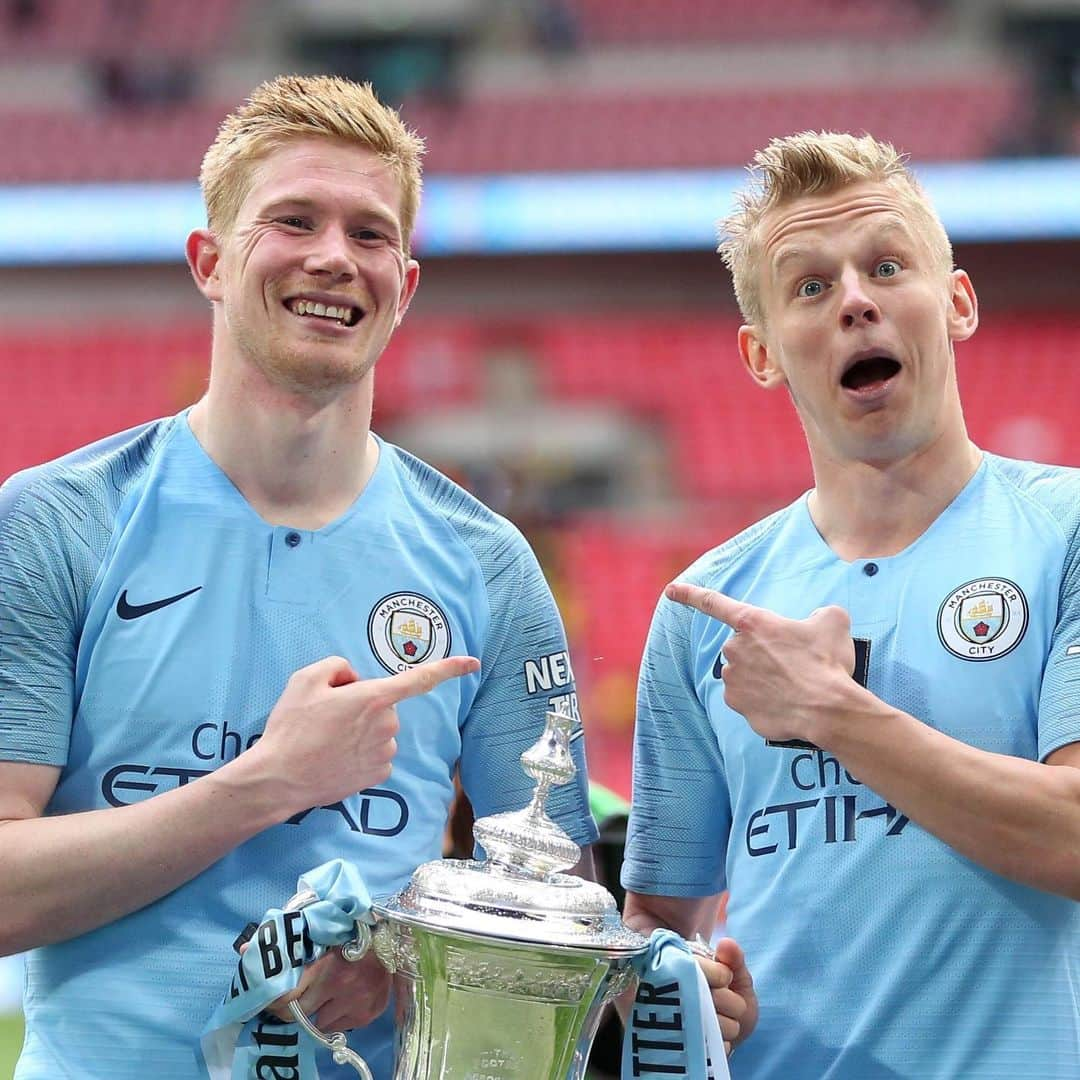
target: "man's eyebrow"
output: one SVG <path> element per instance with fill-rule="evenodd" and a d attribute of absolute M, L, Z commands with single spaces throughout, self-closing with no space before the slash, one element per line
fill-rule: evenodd
<path fill-rule="evenodd" d="M 309 209 L 316 207 L 315 201 L 304 196 L 292 196 L 286 195 L 273 199 L 262 207 L 262 213 L 272 213 L 286 208 Z"/>
<path fill-rule="evenodd" d="M 809 254 L 805 248 L 792 247 L 781 249 L 772 262 L 773 275 L 779 277 L 782 273 L 786 264 L 805 258 Z"/>
<path fill-rule="evenodd" d="M 880 241 L 895 238 L 911 242 L 914 238 L 911 230 L 902 218 L 893 218 L 877 225 L 872 231 L 873 238 Z"/>
<path fill-rule="evenodd" d="M 308 210 L 320 209 L 319 201 L 303 195 L 284 195 L 273 199 L 259 211 L 264 215 L 279 213 L 287 209 Z M 399 224 L 391 211 L 378 206 L 366 205 L 362 210 L 348 215 L 351 220 L 375 220 L 389 228 L 400 229 Z"/>

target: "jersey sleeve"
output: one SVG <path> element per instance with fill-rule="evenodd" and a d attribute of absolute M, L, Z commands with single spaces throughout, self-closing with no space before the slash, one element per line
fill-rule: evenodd
<path fill-rule="evenodd" d="M 464 725 L 461 764 L 462 783 L 477 816 L 523 808 L 530 801 L 536 782 L 522 770 L 519 757 L 543 732 L 546 711 L 564 706 L 576 717 L 570 744 L 577 771 L 571 782 L 551 789 L 546 812 L 580 845 L 592 844 L 598 834 L 588 806 L 588 782 L 583 733 L 577 711 L 577 698 L 564 629 L 553 597 L 535 556 L 522 536 L 508 524 L 496 544 L 478 554 L 486 585 L 491 616 L 487 638 L 481 659 L 481 683 Z"/>
<path fill-rule="evenodd" d="M 640 672 L 634 742 L 633 791 L 622 885 L 638 893 L 676 897 L 710 896 L 724 889 L 726 849 L 732 819 L 723 759 L 695 680 L 693 627 L 695 611 L 662 598 L 653 619 Z"/>
<path fill-rule="evenodd" d="M 35 477 L 35 470 L 12 477 L 0 490 L 0 760 L 61 766 L 66 764 L 74 704 L 75 662 L 80 612 L 78 568 L 73 565 L 57 523 L 57 512 L 62 509 L 63 491 Z"/>
<path fill-rule="evenodd" d="M 1044 760 L 1052 752 L 1069 743 L 1080 741 L 1080 526 L 1073 533 L 1066 554 L 1059 593 L 1057 617 L 1041 690 L 1038 718 L 1038 743 L 1040 760 Z"/>

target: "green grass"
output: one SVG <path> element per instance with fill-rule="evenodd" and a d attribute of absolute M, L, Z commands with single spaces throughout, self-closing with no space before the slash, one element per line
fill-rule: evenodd
<path fill-rule="evenodd" d="M 15 1064 L 21 1050 L 23 1035 L 23 1023 L 21 1015 L 0 1015 L 0 1080 L 11 1080 L 14 1073 Z"/>

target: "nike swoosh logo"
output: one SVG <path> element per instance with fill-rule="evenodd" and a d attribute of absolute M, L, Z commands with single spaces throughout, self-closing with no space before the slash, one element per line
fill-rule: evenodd
<path fill-rule="evenodd" d="M 116 606 L 116 613 L 123 620 L 133 620 L 173 604 L 201 590 L 202 585 L 176 595 L 159 600 L 144 604 L 132 604 L 128 602 L 126 589 L 121 593 Z"/>

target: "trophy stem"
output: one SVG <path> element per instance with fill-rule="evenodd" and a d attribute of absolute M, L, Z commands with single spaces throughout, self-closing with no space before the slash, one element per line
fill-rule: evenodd
<path fill-rule="evenodd" d="M 546 713 L 545 729 L 536 743 L 521 755 L 522 767 L 537 783 L 530 803 L 521 810 L 481 818 L 474 824 L 474 835 L 485 851 L 492 865 L 514 874 L 524 873 L 541 879 L 574 866 L 580 857 L 580 847 L 546 814 L 546 802 L 552 787 L 568 783 L 577 772 L 569 746 L 569 734 L 574 719 L 564 711 Z"/>

